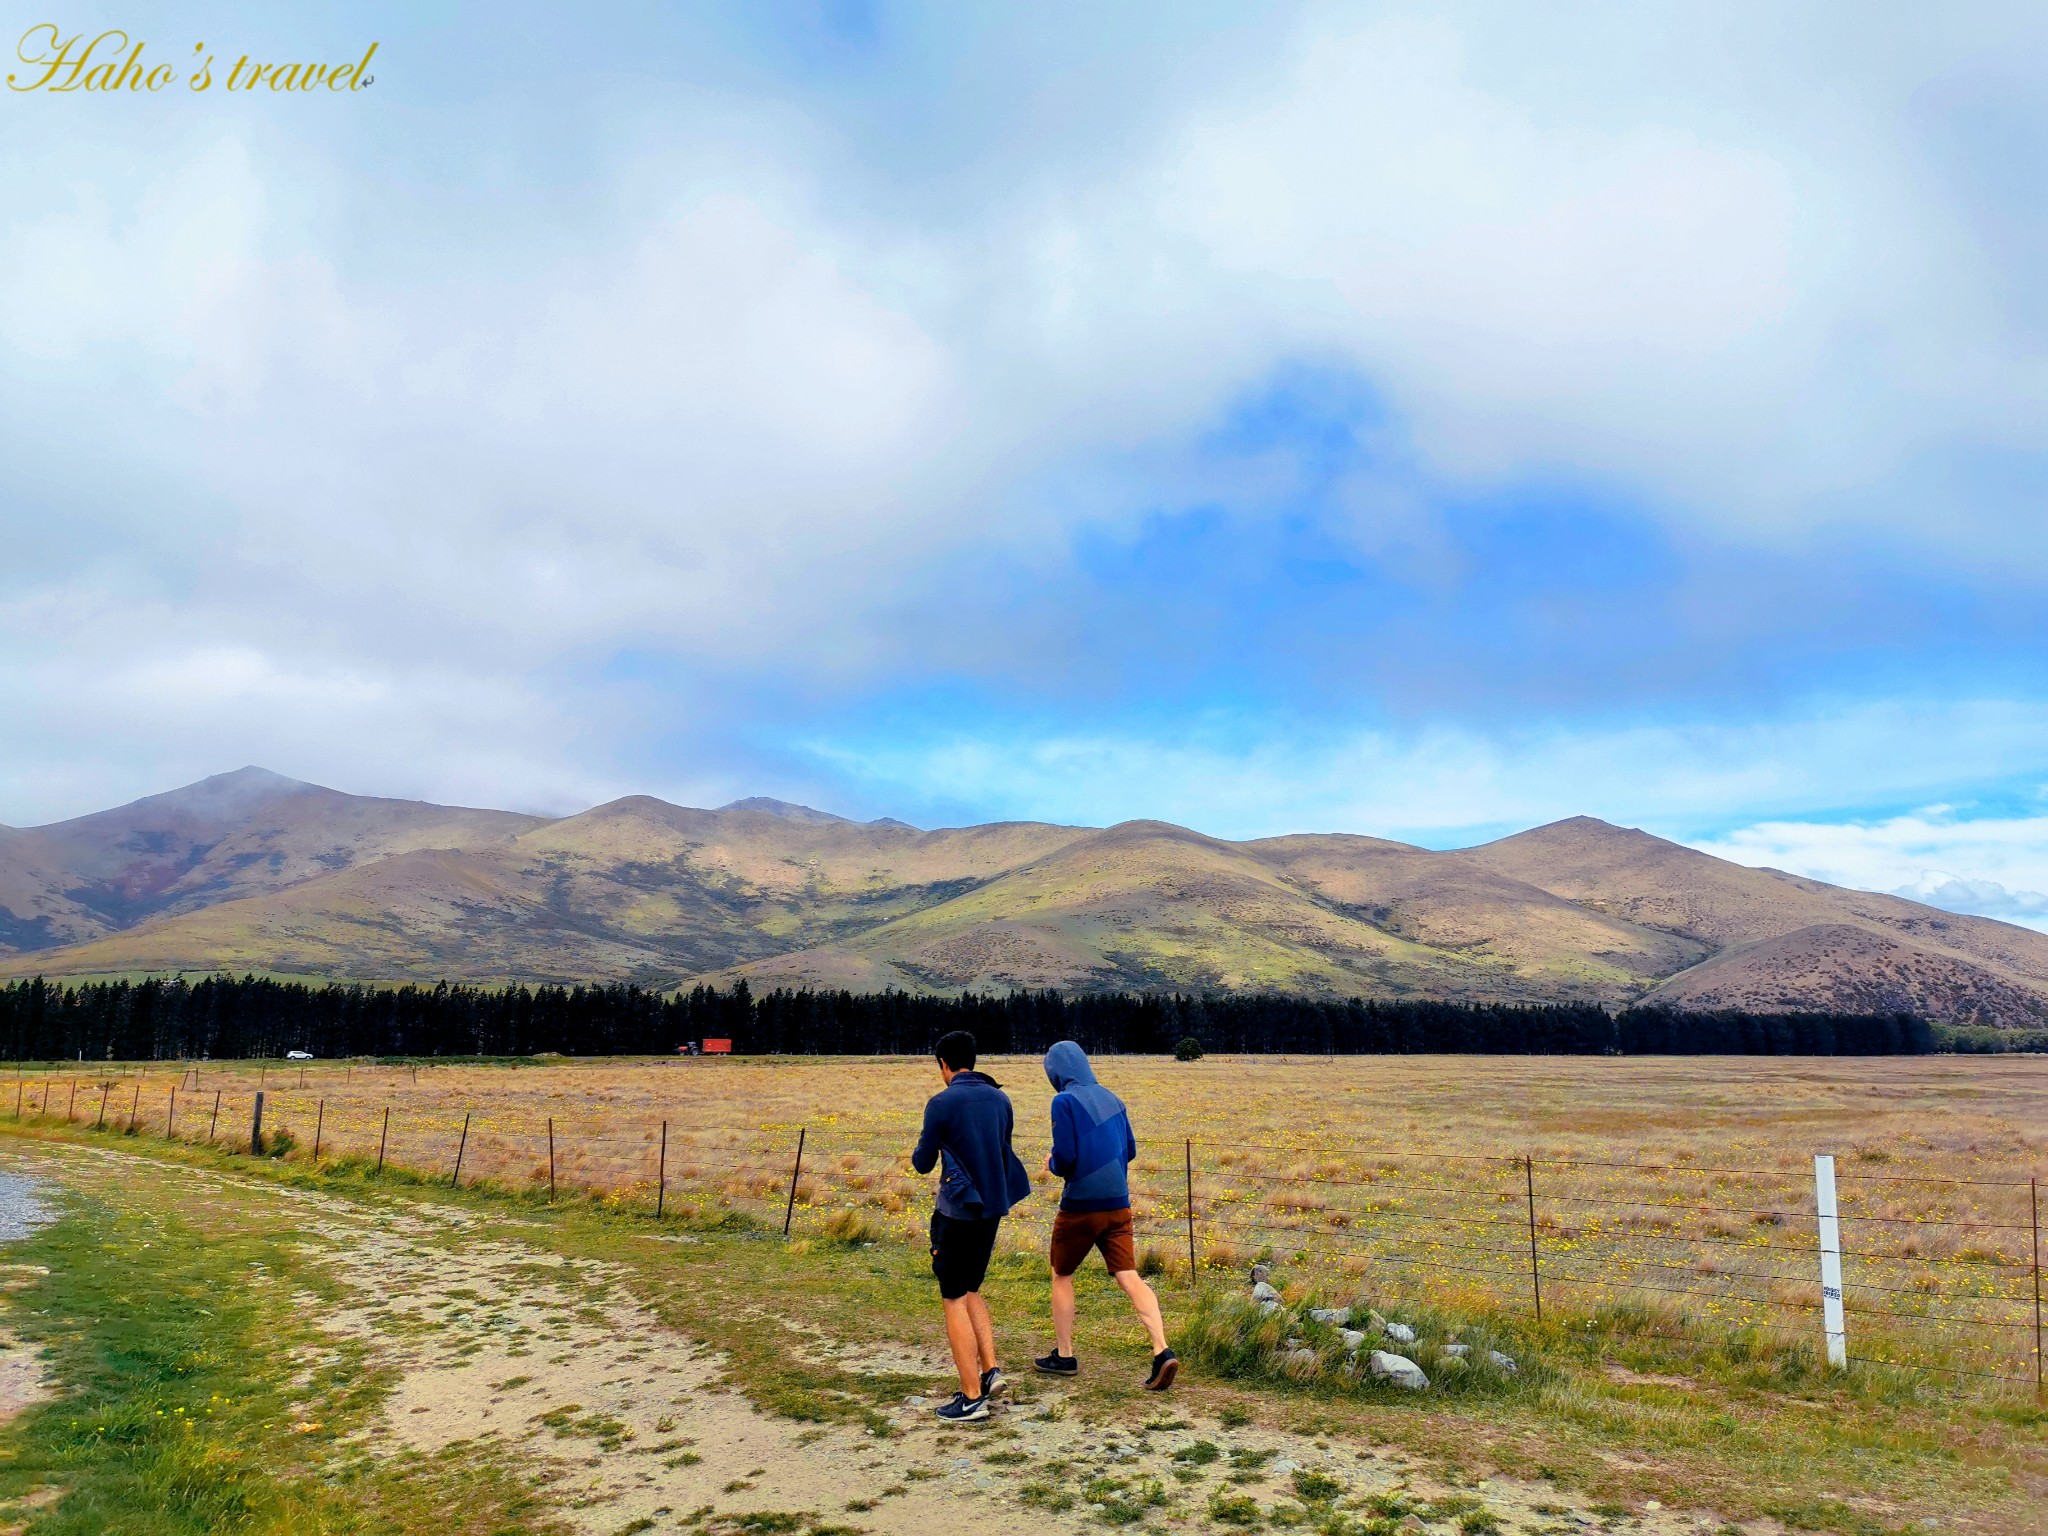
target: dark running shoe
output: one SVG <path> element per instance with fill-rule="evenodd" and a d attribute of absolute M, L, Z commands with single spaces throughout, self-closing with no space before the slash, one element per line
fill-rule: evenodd
<path fill-rule="evenodd" d="M 988 1401 L 986 1396 L 969 1399 L 964 1392 L 957 1391 L 952 1399 L 935 1410 L 937 1416 L 944 1421 L 956 1423 L 983 1420 L 988 1417 Z"/>
<path fill-rule="evenodd" d="M 998 1394 L 1007 1394 L 1009 1385 L 1000 1367 L 992 1367 L 981 1374 L 981 1387 L 984 1400 L 993 1400 Z"/>
<path fill-rule="evenodd" d="M 1078 1373 L 1078 1358 L 1071 1355 L 1060 1355 L 1056 1348 L 1052 1353 L 1034 1359 L 1033 1364 L 1037 1371 L 1053 1375 L 1072 1376 Z"/>
<path fill-rule="evenodd" d="M 1148 1391 L 1165 1391 L 1172 1385 L 1178 1370 L 1177 1357 L 1170 1348 L 1154 1356 L 1150 1376 L 1144 1384 Z"/>

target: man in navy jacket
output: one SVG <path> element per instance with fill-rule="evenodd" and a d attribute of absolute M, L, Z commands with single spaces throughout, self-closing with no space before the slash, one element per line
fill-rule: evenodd
<path fill-rule="evenodd" d="M 945 1089 L 927 1102 L 920 1138 L 910 1160 L 921 1175 L 943 1161 L 931 1225 L 932 1268 L 940 1287 L 948 1339 L 962 1390 L 936 1410 L 941 1419 L 958 1422 L 987 1418 L 989 1398 L 1007 1386 L 997 1360 L 991 1317 L 980 1293 L 1002 1217 L 1031 1191 L 1029 1178 L 1010 1146 L 1015 1120 L 1010 1102 L 994 1079 L 973 1070 L 977 1057 L 974 1036 L 958 1030 L 939 1039 L 935 1052 Z"/>
<path fill-rule="evenodd" d="M 1133 1220 L 1127 1170 L 1137 1151 L 1126 1107 L 1114 1093 L 1098 1084 L 1083 1050 L 1073 1041 L 1061 1041 L 1048 1050 L 1044 1067 L 1055 1092 L 1051 1105 L 1053 1148 L 1046 1167 L 1067 1182 L 1050 1239 L 1051 1293 L 1056 1350 L 1033 1363 L 1039 1371 L 1070 1376 L 1079 1370 L 1072 1343 L 1075 1314 L 1074 1274 L 1091 1249 L 1099 1249 L 1114 1280 L 1131 1301 L 1155 1353 L 1145 1387 L 1165 1391 L 1177 1375 L 1177 1358 L 1167 1343 L 1157 1296 L 1137 1271 Z"/>

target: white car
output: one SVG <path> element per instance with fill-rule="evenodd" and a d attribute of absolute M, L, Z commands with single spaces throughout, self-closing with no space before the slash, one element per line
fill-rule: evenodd
<path fill-rule="evenodd" d="M 309 1061 L 314 1059 L 312 1053 L 300 1050 L 287 1051 L 285 1059 L 291 1061 Z"/>

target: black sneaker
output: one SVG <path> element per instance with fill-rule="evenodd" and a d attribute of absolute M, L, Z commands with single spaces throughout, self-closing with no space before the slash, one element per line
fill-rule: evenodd
<path fill-rule="evenodd" d="M 1035 1359 L 1033 1365 L 1037 1371 L 1049 1374 L 1070 1376 L 1078 1374 L 1078 1358 L 1071 1355 L 1061 1355 L 1056 1348 L 1053 1352 Z"/>
<path fill-rule="evenodd" d="M 1155 1355 L 1152 1363 L 1151 1374 L 1144 1384 L 1145 1388 L 1152 1391 L 1165 1391 L 1171 1386 L 1177 1374 L 1178 1362 L 1175 1353 L 1170 1348 Z"/>
<path fill-rule="evenodd" d="M 937 1416 L 944 1421 L 956 1423 L 984 1420 L 988 1417 L 988 1401 L 986 1396 L 971 1399 L 962 1391 L 957 1391 L 952 1399 L 935 1410 Z"/>
<path fill-rule="evenodd" d="M 997 1396 L 1008 1392 L 1009 1385 L 1000 1367 L 992 1367 L 983 1372 L 980 1379 L 983 1400 L 992 1400 Z"/>

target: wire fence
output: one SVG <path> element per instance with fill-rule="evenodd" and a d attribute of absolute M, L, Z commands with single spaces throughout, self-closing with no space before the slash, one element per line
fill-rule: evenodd
<path fill-rule="evenodd" d="M 1146 1269 L 1181 1281 L 1274 1258 L 1330 1299 L 1401 1292 L 1559 1321 L 1652 1302 L 1692 1323 L 1823 1344 L 1837 1362 L 1916 1370 L 2001 1391 L 2044 1390 L 2040 1212 L 2037 1181 L 1940 1178 L 1859 1161 L 1818 1172 L 1803 1158 L 1764 1168 L 1448 1154 L 1322 1134 L 1311 1143 L 1229 1141 L 1173 1127 L 1150 1133 L 1130 1176 Z M 180 1076 L 22 1076 L 12 1085 L 13 1115 L 314 1161 L 346 1160 L 430 1178 L 590 1197 L 657 1215 L 702 1219 L 736 1211 L 785 1233 L 849 1241 L 918 1239 L 929 1185 L 909 1167 L 915 1120 L 816 1117 L 804 1123 L 720 1124 L 649 1114 L 643 1106 L 566 1105 L 559 1116 L 488 1102 L 414 1101 L 408 1070 L 262 1076 L 189 1069 Z M 1038 1188 L 1005 1225 L 1010 1248 L 1042 1250 L 1056 1202 L 1046 1139 L 1020 1132 L 1015 1143 Z M 1838 1277 L 1822 1251 L 1830 1240 L 1839 1251 Z"/>

